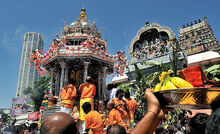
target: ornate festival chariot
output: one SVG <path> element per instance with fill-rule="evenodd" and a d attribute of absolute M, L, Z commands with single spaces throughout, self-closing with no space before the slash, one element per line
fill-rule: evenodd
<path fill-rule="evenodd" d="M 85 82 L 87 76 L 91 76 L 94 80 L 97 89 L 96 98 L 101 99 L 105 96 L 103 94 L 106 87 L 106 76 L 113 73 L 118 74 L 123 74 L 123 71 L 126 65 L 127 60 L 123 52 L 119 51 L 116 55 L 110 55 L 107 50 L 107 45 L 106 40 L 108 39 L 102 40 L 102 29 L 98 30 L 96 26 L 96 22 L 91 23 L 85 19 L 87 16 L 86 11 L 83 7 L 79 16 L 76 20 L 69 25 L 65 22 L 64 28 L 60 38 L 57 34 L 57 39 L 54 39 L 48 51 L 44 54 L 38 50 L 30 50 L 29 59 L 30 63 L 34 62 L 36 69 L 40 75 L 44 75 L 50 72 L 51 78 L 50 92 L 54 95 L 59 96 L 59 92 L 61 91 L 62 87 L 66 85 L 69 79 L 74 78 L 76 79 L 76 87 L 78 87 L 81 83 Z M 116 66 L 118 68 L 113 68 Z"/>

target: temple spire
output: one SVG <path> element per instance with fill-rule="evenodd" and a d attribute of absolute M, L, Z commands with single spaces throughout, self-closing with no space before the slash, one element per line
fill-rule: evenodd
<path fill-rule="evenodd" d="M 86 11 L 84 7 L 84 5 L 81 10 L 80 17 L 81 20 L 86 20 L 87 14 L 86 15 Z"/>

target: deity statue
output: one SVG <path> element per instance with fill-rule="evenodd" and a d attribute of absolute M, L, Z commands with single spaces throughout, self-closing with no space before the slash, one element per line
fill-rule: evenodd
<path fill-rule="evenodd" d="M 154 44 L 152 40 L 151 43 L 152 46 Z"/>
<path fill-rule="evenodd" d="M 146 42 L 146 46 L 150 45 L 149 44 L 147 40 Z"/>
<path fill-rule="evenodd" d="M 145 27 L 149 27 L 151 25 L 149 21 L 148 20 L 145 24 Z"/>
<path fill-rule="evenodd" d="M 68 24 L 67 23 L 66 21 L 64 24 L 64 28 L 63 33 L 64 35 L 68 34 L 71 30 Z"/>
<path fill-rule="evenodd" d="M 157 45 L 158 43 L 159 45 L 160 41 L 157 37 L 155 40 Z"/>
<path fill-rule="evenodd" d="M 170 52 L 171 48 L 171 47 L 168 43 L 166 46 L 166 52 Z"/>
<path fill-rule="evenodd" d="M 88 26 L 87 30 L 87 34 L 90 35 L 91 33 L 91 26 Z"/>
<path fill-rule="evenodd" d="M 76 31 L 77 33 L 80 32 L 80 25 L 81 24 L 77 23 Z"/>
<path fill-rule="evenodd" d="M 148 46 L 148 42 L 149 41 L 145 40 L 142 45 L 143 47 Z"/>

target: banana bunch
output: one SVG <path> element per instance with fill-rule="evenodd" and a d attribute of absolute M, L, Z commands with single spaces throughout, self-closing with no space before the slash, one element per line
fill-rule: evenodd
<path fill-rule="evenodd" d="M 183 79 L 179 77 L 170 77 L 171 72 L 170 70 L 167 72 L 162 72 L 160 76 L 159 77 L 160 83 L 158 83 L 155 87 L 154 91 L 157 92 L 155 91 L 166 90 L 170 89 L 185 88 L 189 88 L 193 87 L 192 85 Z"/>

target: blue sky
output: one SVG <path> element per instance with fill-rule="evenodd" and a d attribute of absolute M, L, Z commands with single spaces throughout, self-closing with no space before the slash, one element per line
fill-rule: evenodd
<path fill-rule="evenodd" d="M 79 14 L 84 3 L 84 5 L 87 12 L 87 20 L 91 21 L 96 20 L 97 27 L 103 29 L 103 38 L 107 37 L 108 39 L 107 43 L 109 52 L 114 55 L 116 51 L 121 50 L 128 52 L 128 49 L 130 42 L 140 28 L 143 27 L 146 21 L 155 22 L 161 25 L 169 26 L 175 33 L 177 37 L 178 33 L 177 26 L 188 23 L 204 16 L 208 17 L 208 23 L 210 23 L 216 37 L 220 40 L 220 12 L 219 8 L 220 4 L 220 0 L 185 0 L 183 1 L 177 0 L 104 0 L 28 0 L 1 0 L 0 5 L 0 64 L 1 62 L 0 71 L 0 108 L 7 108 L 11 107 L 11 101 L 14 96 L 15 98 L 17 81 L 22 48 L 23 39 L 26 32 L 39 32 L 45 37 L 44 50 L 45 52 L 57 33 L 58 35 L 63 28 L 65 20 L 69 24 L 74 21 Z"/>

